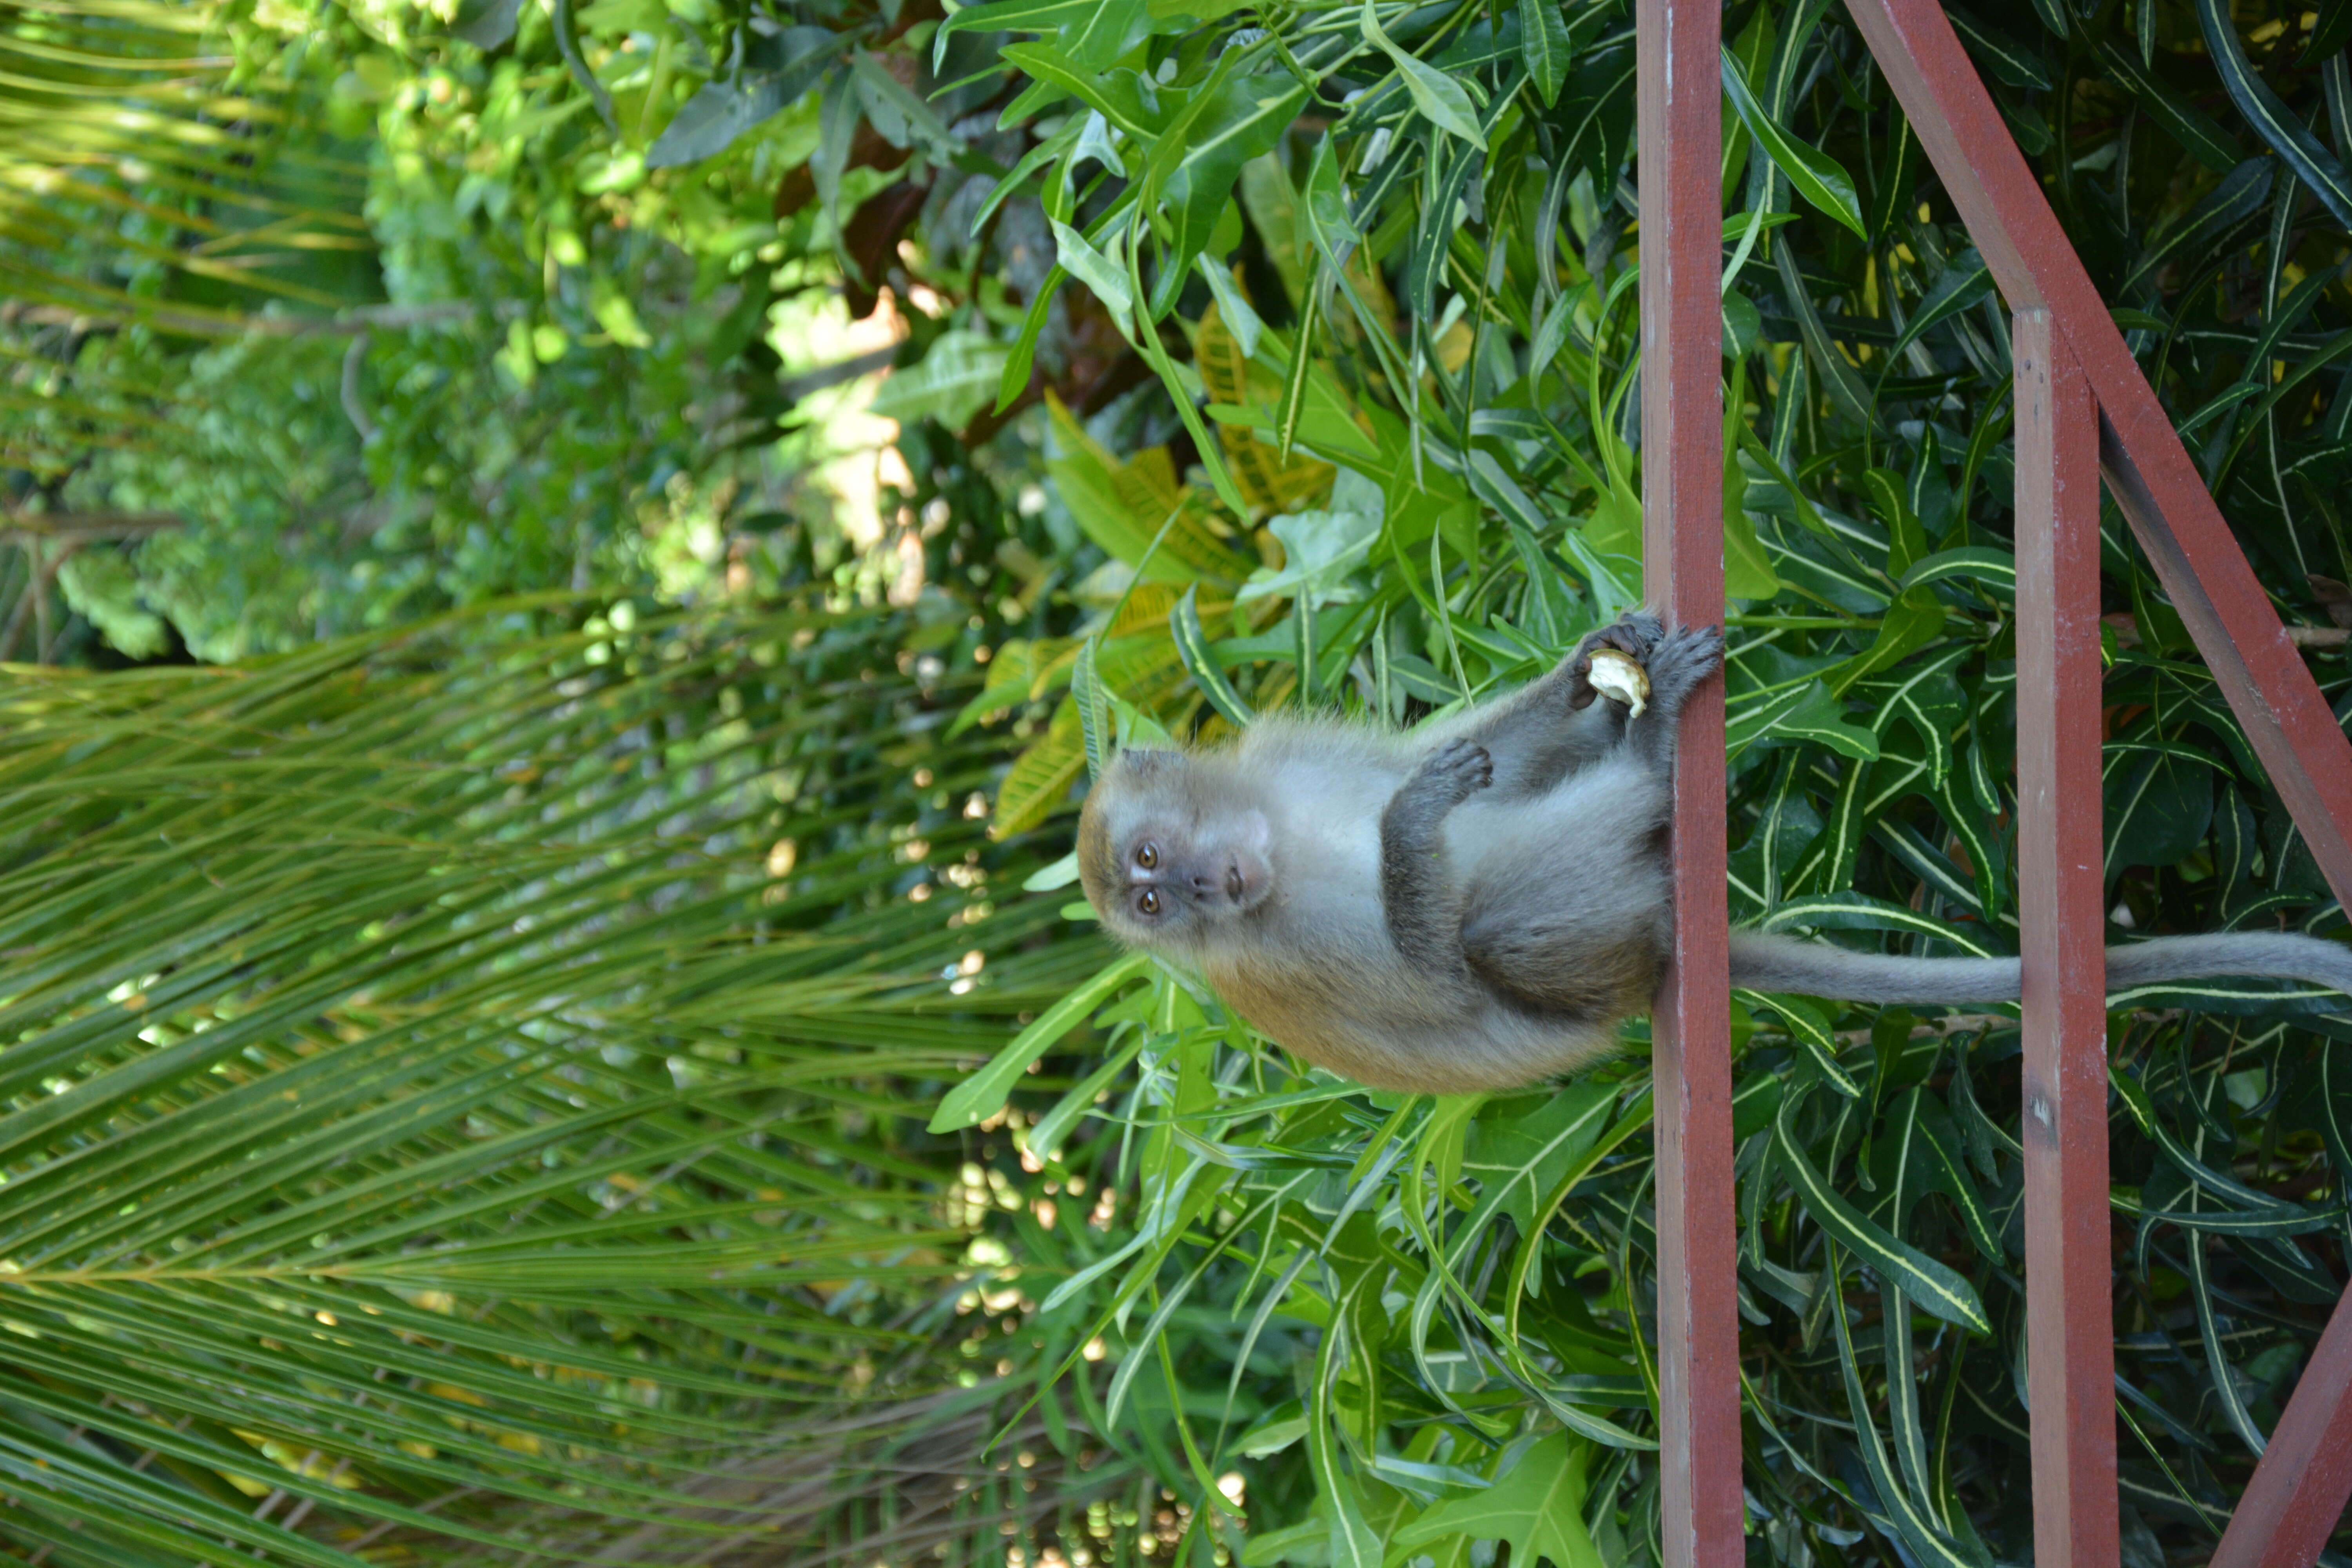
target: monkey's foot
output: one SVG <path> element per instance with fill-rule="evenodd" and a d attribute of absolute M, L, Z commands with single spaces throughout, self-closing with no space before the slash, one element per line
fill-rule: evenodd
<path fill-rule="evenodd" d="M 1486 747 L 1464 739 L 1447 742 L 1421 764 L 1408 787 L 1424 789 L 1453 805 L 1492 785 L 1494 765 Z"/>
<path fill-rule="evenodd" d="M 1717 627 L 1677 627 L 1667 633 L 1652 652 L 1645 667 L 1652 690 L 1651 703 L 1668 718 L 1675 714 L 1692 689 L 1722 665 L 1723 632 Z"/>
<path fill-rule="evenodd" d="M 1589 706 L 1600 694 L 1591 681 L 1591 656 L 1596 648 L 1611 647 L 1647 668 L 1655 648 L 1668 634 L 1659 618 L 1641 610 L 1628 610 L 1613 624 L 1587 635 L 1565 662 L 1568 679 L 1568 705 L 1572 711 Z"/>

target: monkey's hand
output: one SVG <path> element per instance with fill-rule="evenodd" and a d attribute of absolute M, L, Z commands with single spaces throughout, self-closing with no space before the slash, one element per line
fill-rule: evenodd
<path fill-rule="evenodd" d="M 1460 896 L 1444 863 L 1443 823 L 1456 805 L 1492 784 L 1493 762 L 1485 746 L 1459 738 L 1438 748 L 1417 766 L 1383 811 L 1381 825 L 1381 879 L 1383 910 L 1391 938 L 1405 959 L 1424 975 L 1433 978 L 1458 977 L 1463 972 L 1460 946 Z"/>
<path fill-rule="evenodd" d="M 1568 683 L 1568 705 L 1572 711 L 1588 707 L 1601 693 L 1591 682 L 1591 655 L 1597 647 L 1613 648 L 1646 668 L 1652 653 L 1667 634 L 1658 617 L 1637 610 L 1625 612 L 1616 623 L 1592 632 L 1582 639 L 1565 663 Z"/>
<path fill-rule="evenodd" d="M 1399 794 L 1412 797 L 1441 811 L 1448 810 L 1492 784 L 1494 769 L 1490 754 L 1484 746 L 1467 740 L 1454 740 L 1439 748 L 1417 767 Z"/>

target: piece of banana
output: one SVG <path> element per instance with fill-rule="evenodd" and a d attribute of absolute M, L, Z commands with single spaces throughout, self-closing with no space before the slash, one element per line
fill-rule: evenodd
<path fill-rule="evenodd" d="M 1634 658 L 1617 649 L 1604 647 L 1594 649 L 1590 657 L 1589 682 L 1597 691 L 1627 704 L 1629 721 L 1643 713 L 1651 689 L 1645 670 Z"/>

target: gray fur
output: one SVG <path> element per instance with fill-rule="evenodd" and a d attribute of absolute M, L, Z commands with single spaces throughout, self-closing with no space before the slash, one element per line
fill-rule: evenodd
<path fill-rule="evenodd" d="M 1673 629 L 1639 612 L 1590 637 L 1553 671 L 1507 698 L 1410 733 L 1326 717 L 1265 716 L 1226 749 L 1121 752 L 1087 796 L 1077 840 L 1082 885 L 1110 935 L 1198 968 L 1244 1018 L 1302 1058 L 1376 1087 L 1445 1093 L 1512 1088 L 1584 1065 L 1615 1048 L 1619 1020 L 1648 1009 L 1670 952 L 1671 910 L 1665 841 L 1678 715 L 1690 692 L 1719 666 L 1721 639 L 1714 629 Z M 1731 933 L 1730 978 L 1738 985 L 1874 1003 L 1961 1004 L 2017 998 L 2018 961 L 1893 958 L 1746 930 Z M 2352 950 L 2301 935 L 2237 933 L 2157 939 L 2108 951 L 2111 986 L 2218 974 L 2283 976 L 2352 992 Z M 1591 648 L 1605 643 L 1634 657 L 1651 681 L 1649 709 L 1636 721 L 1586 680 Z"/>

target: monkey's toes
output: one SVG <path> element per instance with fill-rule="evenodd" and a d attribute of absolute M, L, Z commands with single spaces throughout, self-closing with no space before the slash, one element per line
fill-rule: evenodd
<path fill-rule="evenodd" d="M 1667 635 L 1653 659 L 1654 665 L 1671 665 L 1696 679 L 1710 673 L 1722 663 L 1725 636 L 1718 626 L 1678 627 Z"/>
<path fill-rule="evenodd" d="M 1668 713 L 1676 710 L 1687 693 L 1722 665 L 1724 640 L 1719 627 L 1677 627 L 1665 637 L 1648 663 L 1647 671 L 1655 699 Z"/>

